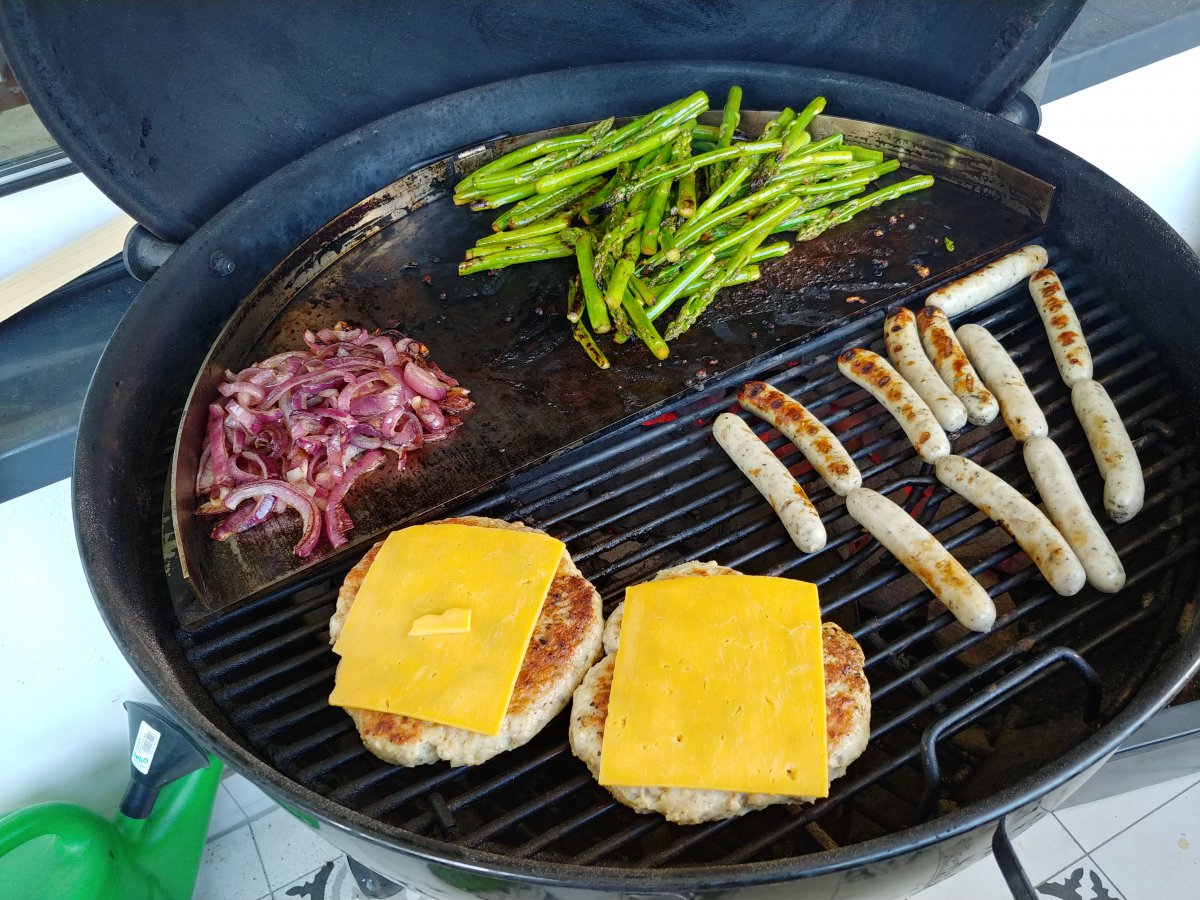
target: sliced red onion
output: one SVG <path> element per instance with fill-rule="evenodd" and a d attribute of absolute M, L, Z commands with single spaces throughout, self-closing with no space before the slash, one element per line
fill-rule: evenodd
<path fill-rule="evenodd" d="M 376 468 L 383 461 L 383 452 L 376 450 L 365 452 L 346 472 L 345 476 L 339 485 L 332 490 L 328 498 L 325 513 L 325 527 L 332 546 L 336 548 L 346 543 L 345 532 L 353 527 L 353 521 L 342 505 L 342 501 L 358 477 Z"/>
<path fill-rule="evenodd" d="M 437 405 L 428 399 L 419 396 L 412 398 L 409 402 L 411 407 L 423 424 L 429 429 L 436 431 L 445 427 L 446 422 L 444 417 Z"/>
<path fill-rule="evenodd" d="M 469 410 L 474 404 L 469 398 L 469 391 L 460 387 L 454 387 L 447 392 L 447 396 L 438 403 L 443 413 L 454 415 Z"/>
<path fill-rule="evenodd" d="M 316 546 L 321 534 L 321 511 L 314 500 L 298 491 L 286 482 L 278 480 L 262 480 L 244 484 L 229 492 L 225 499 L 226 507 L 234 511 L 245 499 L 270 497 L 277 501 L 281 501 L 300 514 L 303 526 L 301 540 L 294 546 L 294 553 L 301 557 L 308 556 Z"/>
<path fill-rule="evenodd" d="M 205 441 L 200 459 L 197 467 L 196 496 L 202 496 L 208 493 L 215 483 L 212 464 L 210 442 Z"/>
<path fill-rule="evenodd" d="M 224 541 L 234 534 L 242 532 L 263 522 L 274 512 L 277 502 L 274 496 L 266 495 L 256 502 L 243 505 L 232 513 L 211 532 L 211 537 L 220 541 Z"/>
<path fill-rule="evenodd" d="M 392 443 L 406 450 L 415 449 L 421 445 L 423 434 L 421 422 L 411 410 L 403 407 L 399 407 L 384 417 L 381 427 L 381 432 Z"/>
<path fill-rule="evenodd" d="M 210 404 L 209 409 L 209 418 L 207 430 L 207 441 L 211 457 L 213 482 L 218 486 L 227 487 L 233 486 L 236 480 L 225 440 L 224 419 L 226 415 L 219 404 Z"/>
<path fill-rule="evenodd" d="M 281 421 L 272 421 L 260 416 L 261 429 L 250 445 L 258 452 L 269 458 L 278 459 L 284 455 L 290 443 L 288 430 Z"/>
<path fill-rule="evenodd" d="M 219 389 L 224 397 L 237 396 L 237 402 L 245 406 L 254 406 L 262 402 L 266 395 L 266 390 L 260 385 L 250 381 L 239 381 L 228 375 L 229 381 L 220 385 Z"/>
<path fill-rule="evenodd" d="M 411 390 L 402 385 L 397 385 L 377 394 L 352 400 L 350 406 L 350 413 L 357 418 L 365 418 L 382 417 L 398 406 L 404 405 L 413 395 Z"/>
<path fill-rule="evenodd" d="M 461 383 L 456 379 L 444 372 L 436 363 L 431 360 L 425 359 L 423 364 L 444 384 L 453 387 L 458 387 Z"/>
<path fill-rule="evenodd" d="M 331 373 L 323 368 L 316 371 L 299 373 L 291 376 L 273 387 L 267 394 L 261 405 L 265 410 L 274 406 L 286 392 L 293 391 L 298 387 L 310 383 L 323 382 L 322 387 L 329 387 L 336 379 L 331 378 Z"/>
<path fill-rule="evenodd" d="M 281 369 L 295 371 L 294 365 L 298 363 L 302 367 L 305 360 L 309 358 L 309 354 L 304 351 L 287 351 L 268 358 L 256 366 L 243 371 L 248 372 L 254 369 Z"/>
<path fill-rule="evenodd" d="M 389 337 L 385 335 L 376 336 L 368 338 L 363 344 L 364 347 L 370 347 L 379 350 L 382 356 L 384 365 L 389 366 L 398 365 L 400 361 L 400 354 L 394 341 Z"/>
<path fill-rule="evenodd" d="M 229 416 L 233 419 L 245 430 L 251 434 L 256 434 L 261 430 L 262 426 L 257 416 L 235 400 L 229 400 L 226 404 L 226 410 Z"/>
<path fill-rule="evenodd" d="M 403 370 L 404 381 L 415 391 L 422 396 L 432 400 L 441 400 L 446 396 L 447 386 L 437 379 L 433 373 L 414 362 L 410 362 Z"/>
<path fill-rule="evenodd" d="M 357 477 L 381 464 L 387 452 L 395 453 L 397 469 L 404 469 L 407 455 L 427 441 L 440 440 L 461 423 L 460 414 L 474 406 L 464 390 L 429 359 L 425 345 L 393 332 L 373 335 L 361 328 L 337 328 L 305 333 L 306 350 L 288 351 L 236 372 L 227 372 L 219 390 L 224 400 L 209 407 L 206 439 L 197 472 L 196 495 L 207 498 L 197 509 L 203 515 L 233 511 L 212 533 L 221 541 L 295 507 L 302 510 L 306 537 L 296 546 L 296 555 L 307 556 L 317 544 L 309 532 L 315 519 L 318 536 L 323 529 L 334 547 L 343 545 L 352 522 L 342 502 Z M 240 502 L 255 485 L 279 485 L 293 492 L 266 490 L 253 505 Z"/>

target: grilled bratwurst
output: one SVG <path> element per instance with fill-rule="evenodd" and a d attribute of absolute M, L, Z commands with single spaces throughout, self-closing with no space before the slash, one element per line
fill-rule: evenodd
<path fill-rule="evenodd" d="M 367 749 L 382 760 L 396 765 L 413 766 L 445 760 L 454 766 L 480 764 L 502 752 L 526 744 L 567 705 L 573 691 L 599 655 L 603 625 L 600 596 L 575 565 L 565 548 L 528 645 L 499 734 L 489 735 L 396 714 L 352 708 L 346 710 L 355 723 Z M 340 590 L 335 612 L 330 621 L 331 644 L 337 638 L 369 568 L 383 544 L 379 541 L 348 574 Z M 524 524 L 471 516 L 445 519 L 444 523 L 531 531 Z"/>
<path fill-rule="evenodd" d="M 839 626 L 825 622 L 822 627 L 825 686 L 828 772 L 831 781 L 841 776 L 866 747 L 870 729 L 870 690 L 864 674 L 864 655 L 858 643 Z M 734 817 L 775 804 L 811 802 L 811 798 L 800 798 L 773 794 L 682 788 L 604 786 L 618 801 L 640 813 L 661 813 L 669 822 L 692 824 Z M 590 670 L 573 696 L 569 736 L 573 753 L 584 762 L 594 777 L 599 778 L 602 744 L 624 605 L 618 607 L 605 625 L 603 642 L 606 656 Z M 734 574 L 734 570 L 712 563 L 690 562 L 659 572 L 655 580 L 692 576 Z"/>

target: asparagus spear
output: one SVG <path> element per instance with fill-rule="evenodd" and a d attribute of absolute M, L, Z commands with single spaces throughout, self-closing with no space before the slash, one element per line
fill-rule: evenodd
<path fill-rule="evenodd" d="M 502 253 L 507 253 L 515 250 L 534 249 L 549 249 L 558 244 L 573 247 L 573 241 L 564 241 L 557 235 L 545 235 L 547 236 L 523 239 L 501 244 L 482 244 L 468 249 L 465 254 L 465 260 L 475 260 Z"/>
<path fill-rule="evenodd" d="M 613 175 L 603 187 L 593 196 L 591 205 L 580 213 L 581 220 L 588 226 L 595 225 L 603 216 L 603 208 L 614 190 L 628 179 L 631 169 L 631 164 L 627 162 L 617 167 Z"/>
<path fill-rule="evenodd" d="M 627 289 L 629 280 L 633 273 L 638 247 L 638 242 L 631 240 L 628 244 L 628 248 L 617 262 L 609 279 L 603 297 L 604 301 L 611 311 L 622 303 Z"/>
<path fill-rule="evenodd" d="M 616 151 L 542 177 L 535 184 L 538 194 L 548 194 L 567 186 L 590 178 L 615 168 L 622 162 L 639 158 L 673 140 L 679 134 L 680 128 L 676 126 L 647 137 Z"/>
<path fill-rule="evenodd" d="M 722 121 L 718 132 L 717 149 L 731 146 L 733 135 L 740 121 L 740 108 L 742 97 L 742 90 L 740 86 L 734 85 L 729 88 L 722 114 Z M 724 181 L 726 173 L 726 164 L 721 161 L 714 165 L 713 174 L 714 180 L 718 182 Z"/>
<path fill-rule="evenodd" d="M 487 255 L 480 258 L 466 260 L 458 265 L 458 275 L 465 275 L 494 270 L 522 263 L 539 261 L 564 257 L 572 254 L 571 248 L 559 241 L 542 248 L 538 247 L 509 250 Z"/>
<path fill-rule="evenodd" d="M 568 288 L 566 318 L 573 323 L 577 323 L 582 316 L 584 308 L 584 301 L 580 277 L 576 276 L 569 281 Z"/>
<path fill-rule="evenodd" d="M 596 249 L 595 255 L 596 259 L 593 271 L 599 275 L 603 274 L 613 256 L 620 252 L 632 235 L 640 230 L 645 221 L 646 213 L 642 211 L 624 216 L 619 223 L 615 223 L 613 228 L 604 235 Z"/>
<path fill-rule="evenodd" d="M 648 316 L 647 311 L 640 301 L 629 292 L 625 292 L 622 299 L 622 306 L 628 317 L 632 330 L 645 344 L 657 359 L 665 359 L 670 354 L 666 343 L 660 335 Z"/>
<path fill-rule="evenodd" d="M 537 222 L 574 204 L 579 198 L 600 187 L 603 182 L 602 178 L 596 177 L 580 182 L 571 184 L 552 193 L 532 196 L 522 201 L 512 210 L 509 221 L 511 227 L 523 227 Z"/>
<path fill-rule="evenodd" d="M 676 210 L 680 216 L 687 218 L 696 212 L 696 170 L 692 169 L 680 179 L 676 194 Z M 678 140 L 675 146 L 678 152 L 673 150 L 671 156 L 673 162 L 682 162 L 692 155 L 691 144 L 691 134 L 687 133 L 684 140 Z"/>
<path fill-rule="evenodd" d="M 681 250 L 687 248 L 699 240 L 704 233 L 715 225 L 748 212 L 792 191 L 790 185 L 784 181 L 766 187 L 759 191 L 729 205 L 703 219 L 696 217 L 675 234 L 675 245 Z"/>
<path fill-rule="evenodd" d="M 633 330 L 631 325 L 622 305 L 619 304 L 615 309 L 610 310 L 612 317 L 614 332 L 613 340 L 618 343 L 624 343 L 630 339 L 633 335 Z"/>
<path fill-rule="evenodd" d="M 872 166 L 859 172 L 834 181 L 822 182 L 807 184 L 792 184 L 792 190 L 798 194 L 817 194 L 846 187 L 868 183 L 877 179 L 881 176 L 899 168 L 899 160 L 892 159 Z"/>
<path fill-rule="evenodd" d="M 608 369 L 610 365 L 606 357 L 582 321 L 577 321 L 572 330 L 573 338 L 579 343 L 592 361 L 601 369 Z"/>
<path fill-rule="evenodd" d="M 593 249 L 591 236 L 585 232 L 577 239 L 575 247 L 581 286 L 584 297 L 586 311 L 593 330 L 598 334 L 607 333 L 611 328 L 609 315 L 593 275 Z"/>
<path fill-rule="evenodd" d="M 739 246 L 753 235 L 762 221 L 766 220 L 764 215 L 741 223 L 736 227 L 709 243 L 694 247 L 682 256 L 672 269 L 677 269 L 683 265 L 687 265 L 700 256 L 710 252 L 718 257 L 725 251 Z M 795 197 L 782 201 L 789 203 L 794 199 L 796 204 L 790 207 L 791 212 L 802 204 L 804 197 Z M 661 278 L 669 272 L 663 271 L 653 277 L 651 284 L 659 284 Z M 649 263 L 646 268 L 650 268 Z"/>
<path fill-rule="evenodd" d="M 491 234 L 481 238 L 476 242 L 477 246 L 493 244 L 504 244 L 510 241 L 549 235 L 563 231 L 570 225 L 570 219 L 565 216 L 550 219 L 517 229 L 511 229 L 504 232 Z"/>
<path fill-rule="evenodd" d="M 753 222 L 754 227 L 730 261 L 724 264 L 719 272 L 705 289 L 690 298 L 668 328 L 664 336 L 668 341 L 686 332 L 713 300 L 717 292 L 726 285 L 733 276 L 747 265 L 750 257 L 776 226 L 787 218 L 803 200 L 798 197 L 790 197 L 781 201 Z"/>
<path fill-rule="evenodd" d="M 648 307 L 653 306 L 657 299 L 657 297 L 647 284 L 635 274 L 629 279 L 629 290 L 640 302 L 643 306 Z"/>
<path fill-rule="evenodd" d="M 750 192 L 760 191 L 780 168 L 786 159 L 792 155 L 801 147 L 809 143 L 811 139 L 806 129 L 814 117 L 824 109 L 826 101 L 824 97 L 817 97 L 806 106 L 787 128 L 783 138 L 781 149 L 761 163 L 750 186 Z"/>
<path fill-rule="evenodd" d="M 687 224 L 688 227 L 692 226 L 708 217 L 730 196 L 737 190 L 750 173 L 748 168 L 737 168 L 723 179 L 698 208 L 695 214 Z M 710 173 L 715 173 L 719 163 L 710 169 Z"/>
<path fill-rule="evenodd" d="M 697 207 L 696 186 L 696 171 L 692 169 L 680 178 L 678 185 L 676 205 L 679 215 L 686 219 L 694 215 Z"/>
<path fill-rule="evenodd" d="M 461 182 L 456 188 L 454 202 L 460 205 L 470 198 L 493 193 L 501 189 L 521 184 L 531 183 L 561 165 L 579 156 L 579 150 L 562 150 L 539 158 L 515 168 L 482 176 L 466 187 Z"/>
<path fill-rule="evenodd" d="M 516 185 L 507 188 L 503 188 L 492 194 L 471 198 L 465 202 L 469 203 L 472 211 L 482 211 L 490 209 L 495 209 L 508 204 L 535 195 L 531 185 Z"/>
<path fill-rule="evenodd" d="M 695 118 L 708 109 L 708 99 L 706 94 L 701 91 L 667 105 L 631 121 L 621 128 L 609 134 L 580 155 L 580 161 L 585 162 L 628 145 L 632 142 L 655 132 L 667 129 L 682 122 Z"/>
<path fill-rule="evenodd" d="M 664 180 L 676 180 L 702 167 L 725 160 L 748 158 L 778 150 L 781 145 L 779 141 L 769 140 L 764 141 L 739 143 L 729 147 L 694 156 L 680 162 L 650 168 L 624 188 L 618 188 L 609 199 L 610 204 L 622 201 L 633 194 L 646 189 Z"/>
<path fill-rule="evenodd" d="M 593 142 L 593 136 L 586 134 L 566 135 L 541 140 L 517 149 L 501 156 L 482 166 L 460 181 L 458 187 L 468 189 L 486 175 L 510 169 L 528 161 L 555 151 L 568 148 L 582 148 Z"/>
<path fill-rule="evenodd" d="M 655 291 L 656 302 L 652 305 L 648 315 L 652 320 L 658 317 L 667 309 L 694 284 L 700 280 L 703 274 L 715 262 L 715 254 L 708 253 L 699 257 L 686 267 L 675 280 Z"/>
<path fill-rule="evenodd" d="M 796 117 L 795 111 L 789 107 L 785 107 L 776 119 L 770 121 L 763 129 L 760 140 L 764 141 L 768 140 L 779 141 L 781 148 L 788 129 Z M 765 159 L 759 158 L 749 162 L 751 170 L 751 184 L 756 179 L 758 171 L 764 163 Z"/>
<path fill-rule="evenodd" d="M 735 273 L 725 284 L 726 288 L 759 280 L 761 276 L 761 269 L 756 265 L 748 265 Z M 709 272 L 696 283 L 689 286 L 684 292 L 682 296 L 687 297 L 693 296 L 706 288 L 712 279 L 717 274 L 715 270 Z M 658 317 L 651 315 L 652 321 Z M 653 313 L 653 308 L 647 314 Z"/>
<path fill-rule="evenodd" d="M 666 211 L 670 197 L 672 185 L 670 181 L 662 181 L 652 189 L 650 200 L 647 207 L 647 214 L 640 241 L 640 250 L 643 255 L 652 255 L 656 252 L 659 242 L 663 216 Z"/>
<path fill-rule="evenodd" d="M 878 150 L 848 145 L 848 148 L 851 152 L 856 160 L 876 162 L 881 162 L 884 158 L 884 154 Z"/>
<path fill-rule="evenodd" d="M 832 213 L 832 224 L 842 224 L 855 215 L 869 208 L 910 193 L 928 188 L 934 183 L 933 177 L 928 175 L 919 175 L 883 188 L 850 201 L 834 209 Z"/>

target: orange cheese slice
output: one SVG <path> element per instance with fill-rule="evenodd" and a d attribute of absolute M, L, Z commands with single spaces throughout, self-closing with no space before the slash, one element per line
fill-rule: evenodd
<path fill-rule="evenodd" d="M 737 575 L 723 575 L 654 581 L 628 588 L 603 740 L 599 781 L 603 785 L 676 787 L 816 797 L 828 796 L 827 746 L 820 614 L 816 586 L 790 579 Z"/>
<path fill-rule="evenodd" d="M 423 615 L 416 619 L 408 632 L 409 636 L 420 637 L 449 634 L 465 633 L 470 631 L 471 623 L 471 612 L 469 608 L 454 607 L 439 614 Z"/>
<path fill-rule="evenodd" d="M 390 534 L 369 569 L 333 650 L 341 656 L 330 704 L 393 713 L 487 734 L 498 734 L 533 630 L 563 550 L 563 543 L 542 533 L 444 523 L 409 527 Z M 424 616 L 437 615 L 455 606 L 471 612 L 469 633 L 418 636 L 408 634 L 415 621 Z"/>

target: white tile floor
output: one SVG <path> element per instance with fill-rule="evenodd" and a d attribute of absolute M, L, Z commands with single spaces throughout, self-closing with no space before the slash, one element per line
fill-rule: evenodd
<path fill-rule="evenodd" d="M 1017 852 L 1040 897 L 1050 900 L 1193 900 L 1200 897 L 1200 758 L 1195 772 L 1124 794 L 1067 808 L 1045 817 L 1014 841 Z M 343 855 L 240 776 L 227 777 L 219 792 L 194 900 L 349 900 L 360 897 Z M 1007 900 L 1011 897 L 993 860 L 989 857 L 931 888 L 903 900 Z M 407 892 L 397 897 L 416 900 L 417 895 Z"/>
<path fill-rule="evenodd" d="M 1059 810 L 1036 824 L 1015 841 L 1018 854 L 1042 897 L 1069 900 L 1192 900 L 1200 894 L 1200 762 L 1195 772 L 1135 791 Z M 1008 900 L 1011 896 L 990 856 L 919 895 L 913 900 Z"/>

